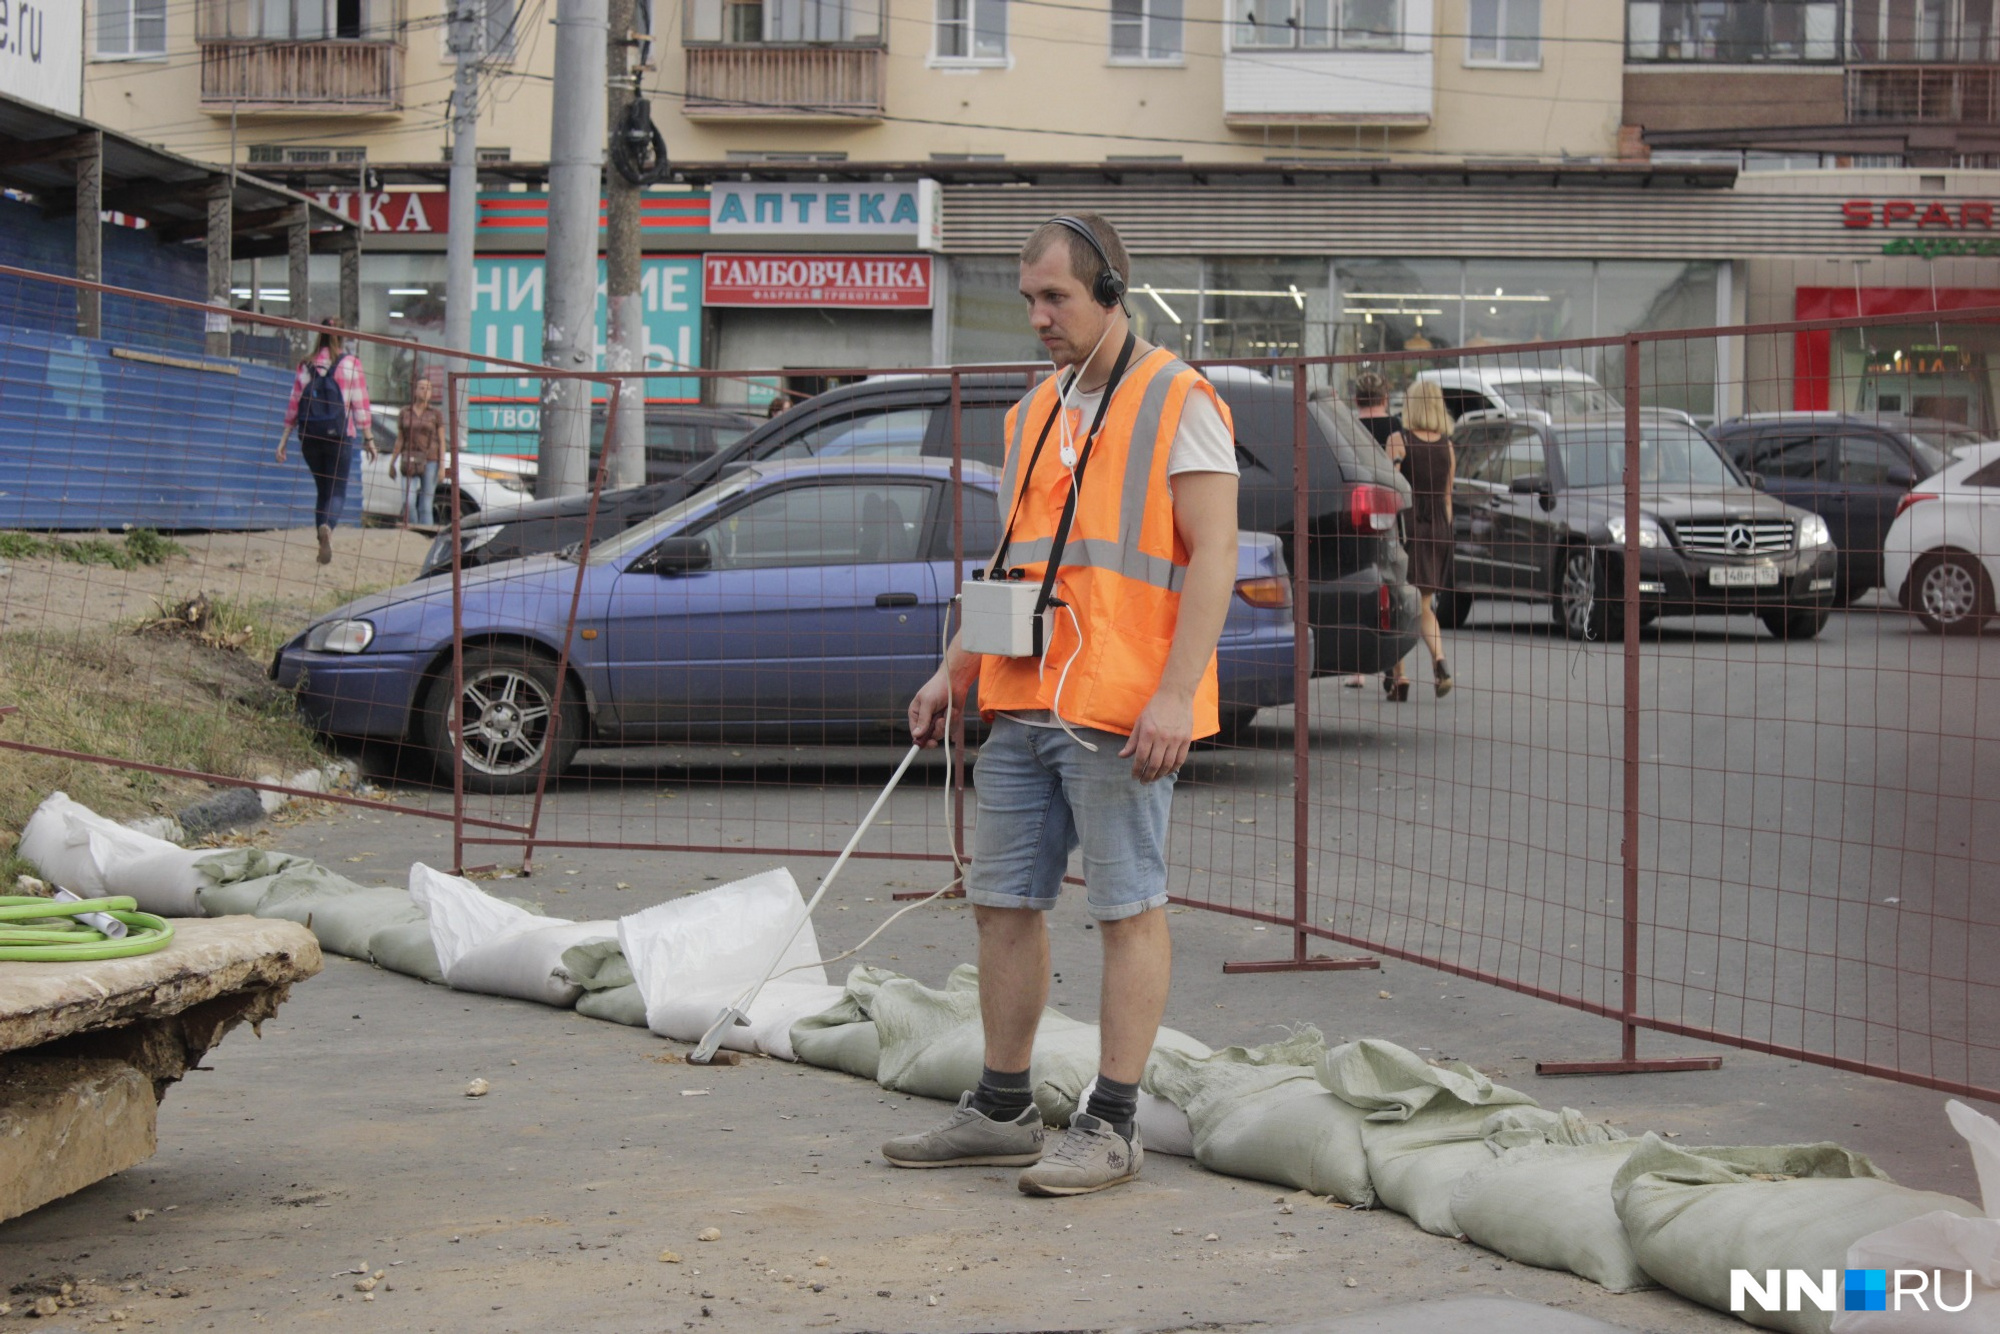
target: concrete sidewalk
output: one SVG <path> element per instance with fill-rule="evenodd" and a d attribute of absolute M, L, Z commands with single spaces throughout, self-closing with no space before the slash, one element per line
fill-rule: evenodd
<path fill-rule="evenodd" d="M 681 1045 L 558 1010 L 452 992 L 334 957 L 254 1043 L 238 1038 L 167 1097 L 154 1161 L 0 1228 L 0 1266 L 29 1298 L 42 1285 L 89 1280 L 87 1304 L 64 1315 L 79 1330 L 115 1309 L 167 1329 L 295 1327 L 568 1331 L 711 1328 L 951 1331 L 1269 1329 L 1385 1334 L 1457 1324 L 1491 1331 L 1603 1332 L 1538 1309 L 1659 1334 L 1744 1328 L 1662 1291 L 1614 1296 L 1570 1275 L 1526 1268 L 1469 1245 L 1424 1235 L 1399 1216 L 1302 1201 L 1280 1213 L 1280 1188 L 1213 1175 L 1186 1160 L 1153 1154 L 1140 1183 L 1098 1196 L 1054 1202 L 1020 1197 L 1005 1170 L 901 1173 L 880 1163 L 878 1143 L 945 1110 L 838 1074 L 757 1059 L 737 1068 L 686 1066 Z M 1714 1074 L 1555 1080 L 1534 1078 L 1531 1059 L 1611 1054 L 1617 1031 L 1608 1023 L 1406 964 L 1374 972 L 1222 976 L 1221 961 L 1280 955 L 1289 939 L 1234 919 L 1188 912 L 1173 916 L 1179 959 L 1167 1022 L 1212 1043 L 1270 1040 L 1288 1023 L 1315 1022 L 1332 1037 L 1372 1035 L 1467 1061 L 1551 1104 L 1699 1144 L 1840 1139 L 1910 1185 L 1973 1194 L 1971 1168 L 1935 1093 L 1737 1052 Z M 776 859 L 560 853 L 532 881 L 501 886 L 568 918 L 611 916 L 773 864 Z M 277 831 L 278 844 L 365 876 L 395 877 L 414 857 L 445 864 L 447 830 L 430 822 L 347 812 Z M 820 913 L 820 940 L 829 952 L 859 939 L 888 913 L 891 892 L 935 883 L 930 866 L 854 862 Z M 974 950 L 969 912 L 943 904 L 907 916 L 866 957 L 934 984 Z M 1076 901 L 1053 915 L 1054 1003 L 1084 1019 L 1096 1015 L 1098 937 Z M 796 857 L 786 862 L 805 886 L 825 867 Z M 1695 1051 L 1696 1044 L 1646 1038 L 1646 1051 Z M 464 1096 L 473 1077 L 491 1081 L 487 1097 Z M 1453 1308 L 1472 1299 L 1530 1305 Z"/>

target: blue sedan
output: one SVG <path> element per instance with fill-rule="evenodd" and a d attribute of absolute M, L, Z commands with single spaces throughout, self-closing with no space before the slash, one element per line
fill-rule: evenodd
<path fill-rule="evenodd" d="M 326 734 L 416 741 L 449 773 L 455 732 L 463 735 L 467 786 L 486 793 L 529 790 L 546 755 L 554 774 L 566 768 L 581 745 L 637 745 L 744 734 L 773 737 L 865 733 L 901 726 L 909 699 L 935 669 L 953 586 L 953 522 L 962 507 L 968 572 L 998 545 L 998 473 L 979 464 L 964 464 L 962 503 L 954 504 L 948 459 L 869 458 L 759 463 L 592 546 L 580 574 L 573 553 L 533 557 L 470 570 L 462 578 L 463 671 L 454 703 L 450 575 L 436 576 L 352 602 L 322 617 L 278 652 L 271 674 L 296 695 L 309 721 Z M 1291 702 L 1293 637 L 1289 580 L 1277 537 L 1245 533 L 1240 540 L 1238 582 L 1218 653 L 1225 735 L 1239 733 L 1260 707 Z M 576 607 L 567 673 L 558 672 L 559 650 L 574 599 Z"/>

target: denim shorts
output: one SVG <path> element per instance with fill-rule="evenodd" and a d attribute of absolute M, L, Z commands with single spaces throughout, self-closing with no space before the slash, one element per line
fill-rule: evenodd
<path fill-rule="evenodd" d="M 975 775 L 978 814 L 966 884 L 966 900 L 979 907 L 1053 909 L 1072 853 L 1081 848 L 1088 912 L 1100 922 L 1128 918 L 1167 904 L 1165 849 L 1175 778 L 1169 774 L 1147 785 L 1131 776 L 1132 758 L 1117 755 L 1128 739 L 1119 734 L 1078 727 L 1077 734 L 1099 746 L 1093 754 L 1060 729 L 1033 726 L 999 716 L 978 753 Z"/>

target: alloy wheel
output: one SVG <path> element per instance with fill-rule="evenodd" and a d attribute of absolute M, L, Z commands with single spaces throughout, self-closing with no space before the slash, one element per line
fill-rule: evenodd
<path fill-rule="evenodd" d="M 1560 594 L 1562 614 L 1566 628 L 1573 637 L 1580 639 L 1588 638 L 1591 633 L 1597 598 L 1595 560 L 1589 551 L 1576 550 L 1568 554 L 1564 564 Z"/>
<path fill-rule="evenodd" d="M 1945 560 L 1933 565 L 1925 572 L 1919 587 L 1920 603 L 1926 613 L 1941 626 L 1955 625 L 1978 613 L 1979 588 L 1971 570 L 1959 561 Z"/>
<path fill-rule="evenodd" d="M 490 776 L 509 776 L 528 771 L 541 761 L 547 746 L 553 714 L 552 701 L 544 685 L 522 669 L 490 666 L 463 682 L 458 721 L 466 765 Z"/>

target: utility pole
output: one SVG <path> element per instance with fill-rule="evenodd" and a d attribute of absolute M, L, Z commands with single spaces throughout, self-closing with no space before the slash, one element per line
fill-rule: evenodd
<path fill-rule="evenodd" d="M 606 132 L 606 101 L 601 88 L 607 66 L 607 0 L 557 0 L 554 85 L 549 163 L 549 200 L 544 304 L 543 363 L 554 369 L 575 372 L 595 369 L 597 265 Z M 590 485 L 588 461 L 590 385 L 573 379 L 550 379 L 543 384 L 536 497 L 549 498 L 582 494 Z"/>
<path fill-rule="evenodd" d="M 640 204 L 644 186 L 619 169 L 606 173 L 606 266 L 608 314 L 606 369 L 617 371 L 644 370 L 647 343 L 640 292 L 641 260 Z M 630 66 L 639 9 L 638 0 L 608 0 L 607 119 L 611 135 L 621 135 L 636 94 L 636 78 Z M 606 486 L 632 487 L 645 483 L 644 380 L 634 379 L 620 382 L 614 447 Z"/>
<path fill-rule="evenodd" d="M 475 283 L 474 256 L 478 211 L 477 143 L 479 60 L 484 48 L 484 28 L 478 0 L 452 0 L 451 49 L 456 61 L 452 105 L 452 149 L 448 203 L 445 346 L 457 350 L 470 349 Z M 467 386 L 461 381 L 456 401 L 448 406 L 455 431 L 451 446 L 454 454 L 462 449 L 467 429 Z M 471 370 L 473 363 L 457 359 L 451 369 L 462 372 Z"/>

